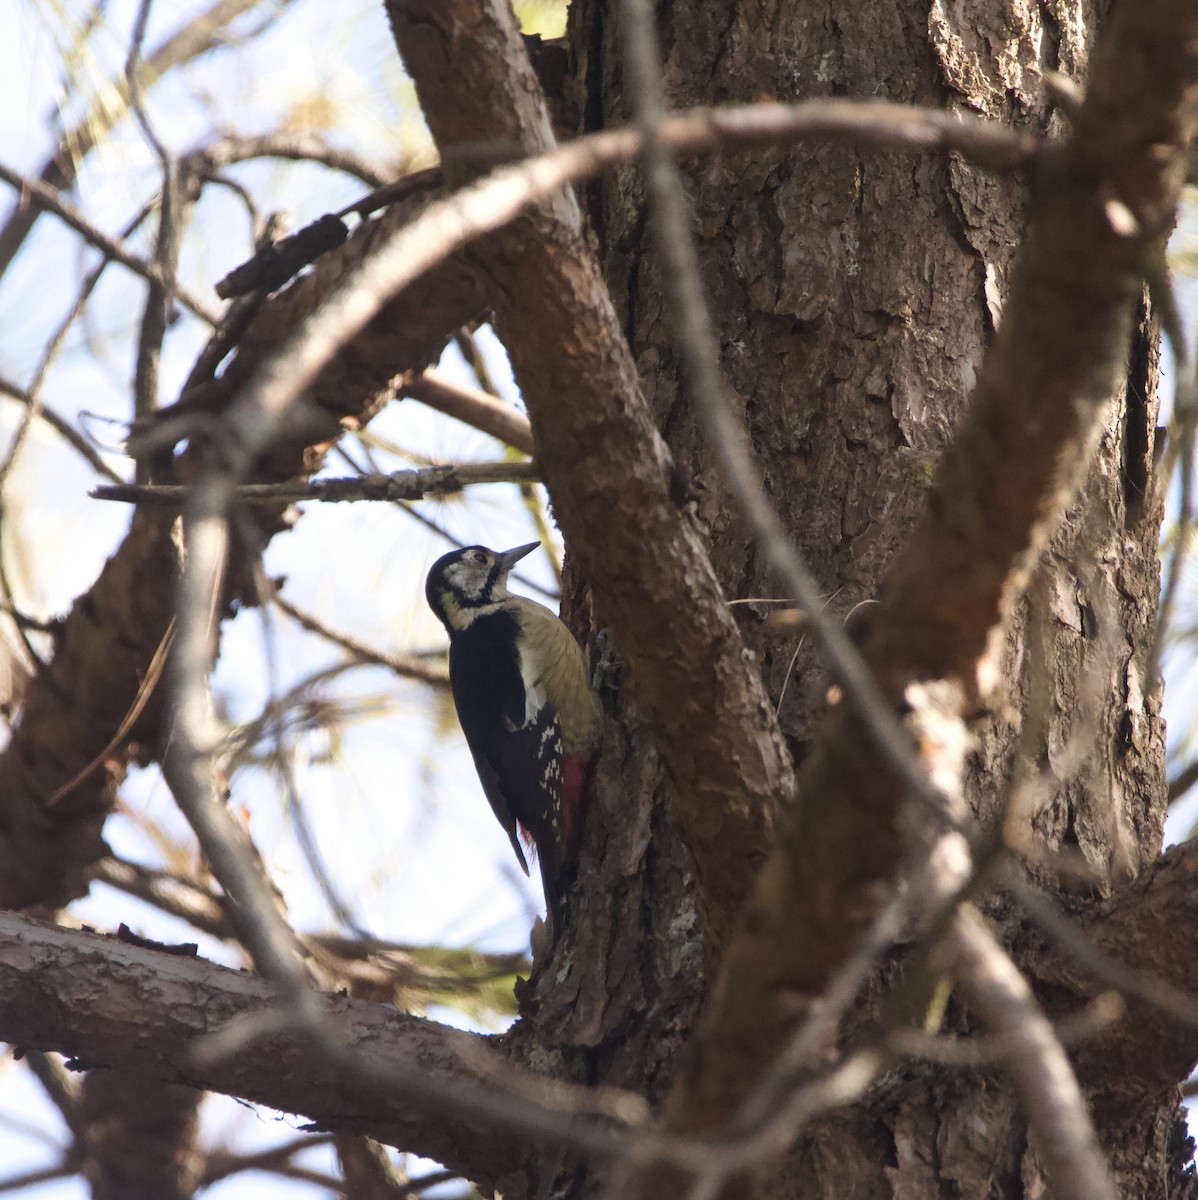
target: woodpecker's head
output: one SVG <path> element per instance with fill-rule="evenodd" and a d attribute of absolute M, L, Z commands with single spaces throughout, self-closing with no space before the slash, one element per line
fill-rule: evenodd
<path fill-rule="evenodd" d="M 509 595 L 506 586 L 507 575 L 515 563 L 539 547 L 538 541 L 500 552 L 476 545 L 453 551 L 443 556 L 434 563 L 427 576 L 425 592 L 429 606 L 450 632 L 464 629 L 477 617 L 498 607 Z"/>

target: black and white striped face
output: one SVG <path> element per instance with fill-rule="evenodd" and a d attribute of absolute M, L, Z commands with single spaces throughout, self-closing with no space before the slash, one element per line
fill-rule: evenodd
<path fill-rule="evenodd" d="M 465 628 L 479 616 L 496 609 L 509 595 L 506 585 L 508 573 L 514 564 L 539 546 L 539 541 L 500 552 L 476 545 L 450 552 L 433 563 L 426 581 L 426 598 L 432 610 L 451 633 Z"/>

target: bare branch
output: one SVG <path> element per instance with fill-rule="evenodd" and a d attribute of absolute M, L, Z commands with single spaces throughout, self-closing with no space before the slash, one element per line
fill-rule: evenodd
<path fill-rule="evenodd" d="M 1026 1037 L 998 1034 L 968 1038 L 940 1036 L 910 1027 L 899 1027 L 887 1031 L 882 1038 L 886 1048 L 895 1054 L 958 1067 L 982 1067 L 1002 1064 L 1010 1055 L 1025 1053 Z M 1125 1006 L 1121 997 L 1116 992 L 1103 992 L 1075 1013 L 1056 1024 L 1054 1030 L 1056 1038 L 1065 1046 L 1089 1040 L 1123 1017 Z"/>
<path fill-rule="evenodd" d="M 448 672 L 443 666 L 416 654 L 401 655 L 385 653 L 369 646 L 355 637 L 333 629 L 311 614 L 297 607 L 277 591 L 273 602 L 287 615 L 309 631 L 334 643 L 361 661 L 386 667 L 402 678 L 411 678 L 435 686 L 448 687 Z"/>
<path fill-rule="evenodd" d="M 1047 895 L 1035 888 L 1020 874 L 1013 870 L 1005 874 L 1004 885 L 1033 919 L 1045 930 L 1069 957 L 1087 969 L 1095 978 L 1120 991 L 1123 995 L 1140 999 L 1160 1010 L 1174 1020 L 1198 1028 L 1198 999 L 1160 977 L 1128 963 L 1124 956 L 1108 953 L 1095 943 L 1092 932 L 1071 918 Z"/>
<path fill-rule="evenodd" d="M 505 1012 L 512 1008 L 510 986 L 506 996 L 498 994 L 503 982 L 531 969 L 526 956 L 518 954 L 486 954 L 471 950 L 453 950 L 326 934 L 307 934 L 300 937 L 306 954 L 324 990 L 343 990 L 353 997 L 394 1004 L 413 1010 L 434 1002 Z M 183 920 L 214 937 L 230 941 L 236 936 L 226 899 L 172 873 L 108 857 L 95 866 L 95 878 Z"/>
<path fill-rule="evenodd" d="M 337 1142 L 338 1159 L 342 1170 L 345 1194 L 352 1196 L 357 1200 L 412 1200 L 413 1193 L 409 1188 L 405 1173 L 392 1164 L 384 1148 L 372 1139 L 362 1138 L 338 1137 Z"/>
<path fill-rule="evenodd" d="M 86 438 L 66 419 L 42 402 L 36 404 L 36 419 L 42 421 L 56 433 L 100 475 L 116 483 L 123 483 L 121 476 L 109 466 Z M 0 393 L 7 395 L 28 408 L 33 407 L 29 392 L 10 381 L 0 377 Z"/>
<path fill-rule="evenodd" d="M 255 1153 L 235 1154 L 219 1151 L 209 1152 L 204 1166 L 203 1183 L 205 1187 L 243 1171 L 252 1170 L 270 1170 L 286 1162 L 295 1155 L 320 1146 L 331 1144 L 334 1136 L 309 1134 L 299 1136 L 281 1144 Z"/>
<path fill-rule="evenodd" d="M 126 740 L 144 711 L 160 682 L 173 639 L 173 628 L 169 625 L 162 640 L 151 658 L 137 692 L 113 735 L 94 757 L 54 790 L 46 800 L 47 807 L 52 807 L 68 796 L 92 774 L 105 768 L 112 756 Z"/>
<path fill-rule="evenodd" d="M 192 151 L 186 156 L 191 170 L 202 169 L 213 172 L 233 164 L 260 158 L 278 158 L 301 162 L 313 162 L 359 179 L 367 186 L 376 189 L 386 186 L 391 177 L 378 170 L 375 164 L 354 153 L 332 143 L 317 130 L 286 130 L 275 131 L 258 136 L 228 135 Z"/>
<path fill-rule="evenodd" d="M 139 76 L 143 87 L 148 88 L 170 69 L 227 43 L 227 27 L 240 16 L 260 4 L 262 0 L 216 0 L 209 8 L 195 16 L 157 47 L 143 63 Z M 40 180 L 53 194 L 71 187 L 81 161 L 126 113 L 123 105 L 110 103 L 113 94 L 124 97 L 124 82 L 118 79 L 110 85 L 97 88 L 96 93 L 101 99 L 91 105 L 77 125 L 63 135 L 57 148 L 40 171 Z M 6 272 L 45 205 L 39 201 L 37 192 L 22 196 L 0 230 L 0 276 Z"/>
<path fill-rule="evenodd" d="M 77 1174 L 78 1167 L 73 1163 L 68 1161 L 56 1166 L 21 1172 L 9 1177 L 0 1179 L 0 1193 L 22 1191 L 59 1179 L 64 1179 Z"/>
<path fill-rule="evenodd" d="M 1187 763 L 1169 782 L 1168 797 L 1170 804 L 1174 803 L 1188 793 L 1198 782 L 1198 759 Z"/>
<path fill-rule="evenodd" d="M 23 195 L 27 194 L 35 198 L 42 208 L 52 212 L 110 259 L 120 264 L 139 276 L 157 285 L 166 285 L 168 281 L 157 264 L 148 263 L 131 253 L 118 241 L 103 233 L 72 203 L 52 188 L 38 180 L 24 176 L 0 162 L 0 178 Z M 175 288 L 175 297 L 197 316 L 212 326 L 218 325 L 220 317 L 219 310 L 181 286 Z"/>
<path fill-rule="evenodd" d="M 8 449 L 6 458 L 0 469 L 0 493 L 31 431 L 33 421 L 41 412 L 44 385 L 50 368 L 62 350 L 69 332 L 78 318 L 86 312 L 88 302 L 111 260 L 103 257 L 86 275 L 71 308 L 47 343 L 38 366 L 31 380 L 25 400 L 27 406 L 25 415 Z M 128 222 L 122 230 L 120 236 L 122 242 L 138 229 L 149 214 L 149 208 L 145 207 Z M 86 441 L 78 439 L 90 452 L 89 461 L 98 457 Z M 118 482 L 123 481 L 111 471 L 105 468 L 102 473 Z"/>
<path fill-rule="evenodd" d="M 171 536 L 171 517 L 137 512 L 128 533 L 98 578 L 56 628 L 54 660 L 28 684 L 21 720 L 0 757 L 0 789 L 7 799 L 0 816 L 0 905 L 61 904 L 86 890 L 88 867 L 106 852 L 99 833 L 113 799 L 114 782 L 135 743 L 141 756 L 156 752 L 162 710 L 152 703 L 108 762 L 51 810 L 45 800 L 108 746 L 136 697 L 172 615 L 171 592 L 177 549 Z M 309 393 L 325 424 L 322 438 L 336 436 L 342 419 L 360 427 L 391 396 L 394 377 L 431 362 L 446 338 L 484 309 L 479 276 L 458 264 L 439 275 L 435 286 L 419 285 L 388 306 L 360 337 L 347 345 Z M 262 359 L 284 342 L 304 313 L 312 310 L 388 232 L 409 216 L 402 202 L 358 229 L 344 248 L 318 262 L 313 272 L 262 305 L 219 383 L 229 397 Z M 318 469 L 329 442 L 290 441 L 272 448 L 257 469 L 259 480 L 286 480 Z"/>
<path fill-rule="evenodd" d="M 24 1056 L 25 1062 L 59 1112 L 65 1124 L 77 1141 L 82 1134 L 83 1122 L 79 1109 L 79 1099 L 78 1090 L 61 1063 L 40 1051 L 31 1051 Z"/>
<path fill-rule="evenodd" d="M 1177 447 L 1178 510 L 1175 539 L 1156 615 L 1156 628 L 1149 657 L 1148 678 L 1155 689 L 1161 687 L 1159 665 L 1172 620 L 1180 585 L 1189 557 L 1194 528 L 1194 467 L 1195 439 L 1198 435 L 1198 362 L 1188 349 L 1188 342 L 1179 326 L 1170 291 L 1163 308 L 1174 317 L 1166 322 L 1181 377 L 1174 400 L 1174 418 L 1170 438 Z M 1170 800 L 1177 798 L 1171 785 Z"/>
<path fill-rule="evenodd" d="M 105 565 L 82 605 L 77 605 L 58 627 L 52 662 L 28 684 L 20 723 L 0 758 L 0 787 L 7 799 L 0 821 L 5 851 L 0 856 L 0 899 L 7 907 L 63 903 L 86 890 L 86 868 L 105 853 L 100 831 L 113 797 L 114 778 L 125 758 L 125 747 L 53 806 L 46 801 L 67 781 L 90 769 L 132 709 L 170 622 L 168 586 L 175 569 L 175 547 L 165 524 L 137 513 L 121 550 Z M 144 744 L 152 743 L 144 714 L 128 735 Z"/>
<path fill-rule="evenodd" d="M 316 1000 L 295 934 L 285 920 L 278 895 L 266 878 L 246 832 L 224 802 L 214 756 L 219 738 L 207 681 L 214 655 L 227 552 L 228 527 L 226 517 L 230 481 L 238 478 L 244 463 L 235 462 L 209 469 L 191 494 L 184 519 L 185 554 L 177 592 L 175 649 L 168 669 L 174 706 L 174 731 L 162 760 L 163 774 L 180 808 L 195 834 L 205 861 L 234 905 L 230 913 L 242 941 L 260 972 L 283 991 L 290 1019 L 306 1024 L 315 1020 Z"/>
<path fill-rule="evenodd" d="M 85 1058 L 89 1066 L 151 1067 L 159 1077 L 301 1113 L 328 1128 L 363 1134 L 432 1158 L 475 1180 L 491 1181 L 517 1166 L 523 1149 L 511 1130 L 610 1150 L 617 1142 L 612 1117 L 620 1110 L 613 1098 L 527 1076 L 520 1091 L 502 1085 L 516 1075 L 484 1038 L 377 1005 L 326 995 L 317 1002 L 339 1050 L 323 1054 L 304 1036 L 278 1026 L 269 1040 L 243 1046 L 238 1055 L 216 1059 L 194 1055 L 197 1033 L 212 1035 L 273 1011 L 279 992 L 254 975 L 84 932 L 65 930 L 7 913 L 0 915 L 0 988 L 7 999 L 0 1014 L 0 1040 Z M 94 980 L 104 978 L 116 1003 L 96 1003 Z M 629 1095 L 623 1109 L 639 1115 L 644 1103 Z"/>
<path fill-rule="evenodd" d="M 162 346 L 179 284 L 177 274 L 182 235 L 189 198 L 185 195 L 176 159 L 158 135 L 144 107 L 140 78 L 142 46 L 153 0 L 140 0 L 134 21 L 124 73 L 130 108 L 143 137 L 160 161 L 162 179 L 158 207 L 158 221 L 154 241 L 154 268 L 158 278 L 149 282 L 138 334 L 133 393 L 133 413 L 135 417 L 147 415 L 159 407 L 159 372 Z M 149 465 L 138 463 L 142 483 L 149 480 Z"/>
<path fill-rule="evenodd" d="M 362 501 L 409 501 L 459 492 L 474 484 L 540 481 L 540 472 L 535 462 L 456 464 L 356 478 L 323 478 L 305 483 L 241 484 L 233 492 L 234 501 L 245 504 L 284 505 L 305 501 L 343 502 Z M 188 487 L 173 485 L 104 485 L 91 490 L 94 498 L 176 509 L 182 507 L 189 493 Z"/>
<path fill-rule="evenodd" d="M 426 370 L 403 382 L 400 393 L 488 434 L 529 455 L 534 454 L 534 443 L 530 424 L 524 415 L 486 392 L 466 387 L 433 370 Z"/>
<path fill-rule="evenodd" d="M 233 936 L 233 930 L 227 909 L 227 902 L 217 895 L 200 887 L 194 883 L 171 874 L 109 856 L 99 860 L 94 866 L 94 878 L 186 921 L 194 927 L 215 937 L 225 939 Z"/>
<path fill-rule="evenodd" d="M 958 914 L 953 931 L 954 946 L 959 954 L 958 977 L 967 1000 L 978 1010 L 994 1033 L 1012 1042 L 1014 1049 L 1004 1057 L 1003 1065 L 1022 1101 L 1054 1195 L 1062 1200 L 1118 1200 L 1118 1194 L 1105 1162 L 1073 1071 L 1050 1022 L 1039 1009 L 1025 979 L 995 940 L 976 911 L 966 905 Z"/>

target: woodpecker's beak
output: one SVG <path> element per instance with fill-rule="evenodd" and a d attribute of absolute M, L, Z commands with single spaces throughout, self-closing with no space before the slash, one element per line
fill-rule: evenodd
<path fill-rule="evenodd" d="M 499 553 L 498 556 L 504 572 L 510 570 L 514 564 L 541 546 L 539 540 L 534 542 L 516 547 Z"/>

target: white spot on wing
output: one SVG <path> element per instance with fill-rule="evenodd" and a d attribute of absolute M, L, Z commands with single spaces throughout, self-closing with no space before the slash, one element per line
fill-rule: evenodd
<path fill-rule="evenodd" d="M 539 682 L 535 680 L 530 683 L 529 679 L 524 674 L 523 658 L 521 665 L 525 691 L 525 727 L 535 722 L 546 701 L 546 694 Z"/>
<path fill-rule="evenodd" d="M 525 704 L 524 727 L 535 723 L 547 699 L 541 666 L 534 653 L 528 653 L 522 647 L 519 656 L 519 666 L 525 693 Z"/>

